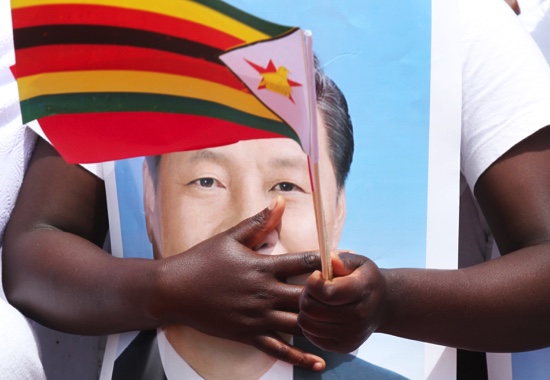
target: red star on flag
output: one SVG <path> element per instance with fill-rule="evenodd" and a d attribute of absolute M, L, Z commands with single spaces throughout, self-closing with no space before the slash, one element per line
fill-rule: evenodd
<path fill-rule="evenodd" d="M 289 71 L 285 66 L 276 67 L 272 60 L 270 59 L 268 64 L 265 68 L 246 59 L 244 60 L 257 71 L 262 77 L 257 89 L 265 89 L 282 95 L 288 98 L 293 103 L 295 103 L 292 97 L 292 87 L 302 86 L 302 84 L 287 78 Z"/>

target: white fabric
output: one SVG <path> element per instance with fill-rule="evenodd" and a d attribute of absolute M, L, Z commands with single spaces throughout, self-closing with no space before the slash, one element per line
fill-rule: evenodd
<path fill-rule="evenodd" d="M 521 12 L 519 17 L 520 21 L 531 35 L 543 53 L 548 63 L 550 63 L 550 0 L 518 0 Z"/>
<path fill-rule="evenodd" d="M 9 71 L 2 67 L 0 71 L 0 247 L 2 244 L 4 230 L 11 212 L 14 206 L 23 177 L 24 171 L 34 145 L 35 137 L 34 133 L 21 125 L 21 121 L 17 99 L 17 88 L 14 80 Z"/>
<path fill-rule="evenodd" d="M 503 0 L 461 0 L 461 8 L 463 63 L 463 112 L 461 168 L 472 190 L 480 175 L 498 158 L 516 144 L 543 127 L 550 124 L 550 70 L 542 54 L 530 36 L 521 25 L 516 15 Z"/>
<path fill-rule="evenodd" d="M 185 360 L 181 358 L 168 341 L 165 334 L 162 329 L 157 329 L 157 341 L 164 370 L 168 380 L 175 380 L 179 379 L 192 380 L 203 380 L 203 378 L 194 370 L 189 366 Z M 289 380 L 293 379 L 293 366 L 287 363 L 277 360 L 270 369 L 259 378 L 259 380 Z"/>
<path fill-rule="evenodd" d="M 0 379 L 21 380 L 37 380 L 46 379 L 39 355 L 39 351 L 35 337 L 27 319 L 7 302 L 2 295 L 0 298 L 0 319 L 2 322 L 0 326 Z"/>
<path fill-rule="evenodd" d="M 11 22 L 9 4 L 9 0 L 1 0 L 0 17 L 0 124 L 0 247 L 2 243 L 2 238 L 5 226 L 15 202 L 23 176 L 25 165 L 32 151 L 34 140 L 34 134 L 22 127 L 18 100 L 17 85 L 8 67 L 14 62 L 13 44 L 11 36 Z"/>
<path fill-rule="evenodd" d="M 34 144 L 34 134 L 21 125 L 21 121 L 17 99 L 16 85 L 8 68 L 14 61 L 13 44 L 11 36 L 11 21 L 10 4 L 9 0 L 0 0 L 0 259 L 1 255 L 2 238 L 5 226 L 15 202 L 27 162 Z M 38 346 L 31 327 L 25 317 L 7 302 L 1 285 L 2 269 L 0 265 L 0 379 L 24 380 L 22 379 L 36 380 L 45 379 L 44 371 L 40 360 Z"/>

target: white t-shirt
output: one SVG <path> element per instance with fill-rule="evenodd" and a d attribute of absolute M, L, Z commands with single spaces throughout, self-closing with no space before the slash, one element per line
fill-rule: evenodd
<path fill-rule="evenodd" d="M 461 165 L 469 186 L 461 180 L 461 215 L 460 256 L 461 266 L 468 266 L 488 260 L 499 255 L 489 229 L 473 195 L 469 194 L 480 174 L 508 149 L 538 130 L 550 124 L 550 68 L 540 50 L 550 58 L 550 44 L 537 46 L 525 31 L 550 29 L 550 14 L 546 13 L 550 6 L 550 0 L 523 0 L 519 2 L 522 15 L 518 17 L 503 0 L 486 0 L 482 1 L 462 0 L 463 47 L 466 58 L 463 63 L 463 104 L 462 152 Z M 550 41 L 550 33 L 545 39 Z M 529 25 L 523 25 L 527 19 Z M 488 83 L 490 79 L 497 83 Z"/>
<path fill-rule="evenodd" d="M 8 68 L 14 62 L 13 43 L 11 35 L 11 16 L 9 0 L 0 0 L 0 257 L 4 229 L 15 202 L 22 181 L 25 168 L 33 148 L 35 138 L 33 133 L 25 129 L 21 124 L 21 119 L 17 99 L 16 85 Z M 0 378 L 7 378 L 17 380 L 29 379 L 36 380 L 45 379 L 44 370 L 40 360 L 37 342 L 27 319 L 7 302 L 1 285 L 2 271 L 0 260 L 0 322 Z"/>
<path fill-rule="evenodd" d="M 518 0 L 521 11 L 519 18 L 521 22 L 534 39 L 544 55 L 548 63 L 550 63 L 550 0 Z"/>
<path fill-rule="evenodd" d="M 472 190 L 480 175 L 498 158 L 516 144 L 538 130 L 550 124 L 550 70 L 541 52 L 519 21 L 516 15 L 503 0 L 461 0 L 461 11 L 463 62 L 463 106 L 461 168 Z"/>
<path fill-rule="evenodd" d="M 462 17 L 463 73 L 463 112 L 461 165 L 468 184 L 461 180 L 461 202 L 459 248 L 459 265 L 464 267 L 483 262 L 499 255 L 490 231 L 471 191 L 480 175 L 499 157 L 517 143 L 550 123 L 550 70 L 538 48 L 521 24 L 529 17 L 528 31 L 540 28 L 541 24 L 550 24 L 550 16 L 540 12 L 550 4 L 550 0 L 524 0 L 519 2 L 522 14 L 519 18 L 503 0 L 461 0 Z M 550 58 L 550 48 L 546 53 Z"/>

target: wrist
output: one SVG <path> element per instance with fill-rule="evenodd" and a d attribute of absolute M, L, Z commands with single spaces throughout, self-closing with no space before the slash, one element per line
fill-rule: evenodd
<path fill-rule="evenodd" d="M 144 308 L 145 308 L 146 317 L 151 320 L 156 327 L 160 327 L 170 323 L 171 322 L 170 309 L 171 304 L 170 289 L 167 285 L 167 279 L 169 275 L 170 266 L 166 264 L 164 259 L 155 259 L 150 261 L 150 267 L 145 274 L 146 280 L 150 285 L 146 289 L 144 298 L 145 302 Z"/>
<path fill-rule="evenodd" d="M 383 333 L 388 333 L 392 331 L 392 327 L 395 323 L 398 307 L 397 307 L 399 296 L 398 296 L 401 280 L 398 271 L 393 269 L 380 269 L 385 285 L 385 292 L 381 302 L 382 302 L 381 313 L 378 326 L 375 331 Z"/>

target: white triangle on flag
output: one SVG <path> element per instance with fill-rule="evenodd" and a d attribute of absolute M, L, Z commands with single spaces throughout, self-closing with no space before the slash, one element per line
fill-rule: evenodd
<path fill-rule="evenodd" d="M 309 156 L 318 157 L 316 113 L 310 111 L 315 108 L 315 96 L 313 59 L 308 56 L 313 57 L 310 34 L 300 29 L 294 29 L 291 33 L 278 37 L 239 47 L 222 54 L 220 58 L 228 67 L 249 89 L 257 98 L 290 126 L 297 134 L 300 140 L 302 148 Z"/>

